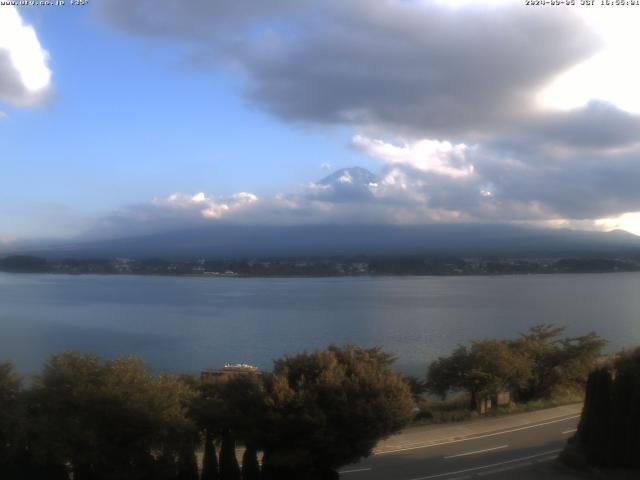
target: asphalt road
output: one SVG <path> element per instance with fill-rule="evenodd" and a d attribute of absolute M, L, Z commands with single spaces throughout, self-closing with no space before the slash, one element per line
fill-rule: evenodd
<path fill-rule="evenodd" d="M 551 478 L 557 476 L 546 472 L 543 477 L 538 470 L 541 465 L 551 463 L 555 460 L 568 439 L 575 431 L 579 419 L 579 415 L 569 415 L 523 426 L 498 430 L 428 445 L 403 448 L 375 454 L 359 463 L 341 469 L 341 480 L 466 480 L 476 478 L 500 479 L 505 478 L 517 478 L 521 480 L 528 478 Z M 560 472 L 556 478 L 566 478 Z"/>

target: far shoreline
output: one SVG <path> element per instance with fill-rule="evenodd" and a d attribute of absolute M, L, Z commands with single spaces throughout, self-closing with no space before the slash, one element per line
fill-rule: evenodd
<path fill-rule="evenodd" d="M 76 272 L 58 272 L 54 271 L 32 272 L 4 271 L 0 269 L 0 274 L 21 275 L 42 275 L 76 277 L 90 276 L 99 277 L 139 277 L 174 278 L 226 279 L 337 279 L 341 278 L 356 279 L 374 279 L 379 278 L 383 279 L 406 278 L 486 278 L 524 276 L 552 276 L 616 274 L 629 274 L 640 273 L 640 270 L 626 271 L 597 271 L 575 272 L 520 272 L 498 273 L 452 274 L 372 274 L 350 275 L 312 275 L 294 274 L 286 275 L 282 274 L 276 275 L 211 275 L 189 274 L 135 273 Z"/>

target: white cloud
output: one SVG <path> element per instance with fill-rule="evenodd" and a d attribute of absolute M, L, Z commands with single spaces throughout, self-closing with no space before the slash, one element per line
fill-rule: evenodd
<path fill-rule="evenodd" d="M 558 108 L 567 110 L 585 105 L 592 99 L 606 100 L 629 112 L 640 113 L 640 91 L 638 87 L 640 80 L 640 71 L 633 59 L 637 56 L 637 46 L 640 39 L 640 31 L 638 27 L 640 20 L 640 8 L 612 8 L 606 5 L 594 5 L 587 8 L 581 8 L 576 10 L 603 40 L 604 46 L 600 53 L 559 74 L 541 93 L 539 99 L 541 106 L 549 108 Z"/>
<path fill-rule="evenodd" d="M 16 105 L 32 105 L 42 100 L 51 86 L 51 71 L 47 65 L 49 55 L 42 47 L 33 27 L 24 23 L 17 9 L 12 6 L 3 6 L 0 10 L 0 99 Z"/>
<path fill-rule="evenodd" d="M 184 210 L 191 214 L 195 212 L 205 219 L 218 219 L 222 218 L 229 213 L 242 208 L 258 201 L 258 197 L 252 193 L 242 192 L 226 197 L 207 196 L 204 192 L 200 192 L 194 195 L 190 195 L 182 193 L 175 193 L 165 198 L 160 198 L 154 199 L 152 203 L 157 206 Z"/>
<path fill-rule="evenodd" d="M 640 235 L 640 212 L 628 212 L 616 217 L 596 219 L 594 223 L 597 228 L 605 230 L 609 230 L 620 229 L 625 230 L 636 235 Z"/>
<path fill-rule="evenodd" d="M 420 138 L 465 138 L 469 141 L 502 135 L 536 113 L 535 95 L 556 75 L 599 52 L 599 39 L 574 9 L 525 8 L 520 1 L 288 0 L 247 0 L 239 8 L 235 0 L 202 1 L 191 0 L 192 8 L 179 8 L 171 2 L 112 0 L 100 5 L 101 14 L 117 27 L 134 34 L 184 43 L 202 66 L 230 67 L 244 76 L 245 93 L 250 102 L 289 122 L 320 125 L 344 124 L 381 131 L 386 135 Z M 152 7 L 155 15 L 146 14 Z"/>
<path fill-rule="evenodd" d="M 620 157 L 621 171 L 628 183 L 628 191 L 611 189 L 605 182 L 620 183 L 616 178 L 583 177 L 579 163 L 560 174 L 554 165 L 537 172 L 523 163 L 517 166 L 512 158 L 501 156 L 499 152 L 458 148 L 467 163 L 472 159 L 476 167 L 472 172 L 469 167 L 450 167 L 447 162 L 457 147 L 439 141 L 424 149 L 444 155 L 434 172 L 432 161 L 427 168 L 417 168 L 414 161 L 386 162 L 378 175 L 356 167 L 335 172 L 324 179 L 301 186 L 295 192 L 260 198 L 251 193 L 243 192 L 228 196 L 216 196 L 199 192 L 194 194 L 178 193 L 146 203 L 130 206 L 101 220 L 89 235 L 96 237 L 134 235 L 217 224 L 267 225 L 350 224 L 409 224 L 420 225 L 440 222 L 471 223 L 512 223 L 554 227 L 606 230 L 617 228 L 640 233 L 640 213 L 630 213 L 619 216 L 620 205 L 640 204 L 636 179 L 640 174 L 630 174 L 625 167 L 626 157 Z M 467 169 L 467 175 L 448 175 L 448 168 Z M 587 195 L 597 187 L 602 191 L 597 197 Z"/>
<path fill-rule="evenodd" d="M 470 148 L 464 144 L 454 145 L 447 141 L 424 139 L 399 146 L 388 143 L 378 139 L 374 139 L 361 135 L 356 135 L 352 141 L 355 146 L 365 153 L 386 163 L 393 165 L 397 164 L 409 166 L 425 172 L 429 172 L 454 178 L 472 175 L 474 171 L 473 165 L 467 162 L 465 155 Z"/>
<path fill-rule="evenodd" d="M 331 183 L 312 183 L 292 193 L 250 202 L 251 208 L 238 201 L 199 194 L 186 197 L 199 218 L 268 223 L 339 222 L 426 223 L 433 221 L 542 222 L 559 225 L 574 222 L 615 221 L 624 212 L 640 210 L 640 116 L 628 112 L 640 111 L 639 76 L 635 63 L 640 8 L 526 8 L 521 0 L 248 0 L 240 7 L 236 0 L 189 0 L 195 8 L 185 9 L 173 2 L 114 0 L 101 4 L 102 14 L 114 25 L 135 35 L 181 43 L 200 60 L 198 65 L 240 72 L 248 101 L 287 122 L 320 125 L 348 125 L 354 129 L 353 146 L 381 162 L 381 175 L 375 181 L 349 174 L 333 175 Z"/>

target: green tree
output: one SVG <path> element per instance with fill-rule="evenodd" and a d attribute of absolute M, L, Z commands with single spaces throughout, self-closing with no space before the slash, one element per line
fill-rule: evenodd
<path fill-rule="evenodd" d="M 448 357 L 441 357 L 430 365 L 427 377 L 427 384 L 432 392 L 444 396 L 451 391 L 464 390 L 469 394 L 470 402 L 469 409 L 477 409 L 479 400 L 482 396 L 495 394 L 503 390 L 511 391 L 521 386 L 527 381 L 530 374 L 530 363 L 522 356 L 515 352 L 507 341 L 499 340 L 484 340 L 472 343 L 470 348 L 461 345 Z"/>
<path fill-rule="evenodd" d="M 235 449 L 235 440 L 229 428 L 224 427 L 222 434 L 222 441 L 220 451 L 220 463 L 219 467 L 221 480 L 241 480 L 241 475 L 240 468 L 237 461 Z"/>
<path fill-rule="evenodd" d="M 215 446 L 213 440 L 213 434 L 208 430 L 205 431 L 204 449 L 202 471 L 201 480 L 219 480 L 218 464 Z"/>
<path fill-rule="evenodd" d="M 139 359 L 125 358 L 104 363 L 95 357 L 76 353 L 65 353 L 51 358 L 40 377 L 35 382 L 32 401 L 37 432 L 42 439 L 41 448 L 54 457 L 71 466 L 75 479 L 132 479 L 148 477 L 150 468 L 156 463 L 156 452 L 164 451 L 167 461 L 179 454 L 184 456 L 187 446 L 193 447 L 196 429 L 186 415 L 187 405 L 193 394 L 192 390 L 178 378 L 164 375 L 158 376 L 145 369 Z"/>
<path fill-rule="evenodd" d="M 13 272 L 25 272 L 29 273 L 40 272 L 45 272 L 50 270 L 50 267 L 48 263 L 45 259 L 37 257 L 22 255 L 15 255 L 13 256 L 9 256 L 1 260 L 0 261 L 0 270 L 3 270 Z"/>
<path fill-rule="evenodd" d="M 594 332 L 590 332 L 585 335 L 569 338 L 565 338 L 560 341 L 560 362 L 558 368 L 560 378 L 558 384 L 574 385 L 584 390 L 589 373 L 594 369 L 598 362 L 602 357 L 602 351 L 608 342 Z"/>
<path fill-rule="evenodd" d="M 261 478 L 260 466 L 257 457 L 257 450 L 254 444 L 250 444 L 246 446 L 245 451 L 243 455 L 242 468 L 242 480 L 260 480 Z"/>
<path fill-rule="evenodd" d="M 219 466 L 220 478 L 236 478 L 240 471 L 235 456 L 235 448 L 228 445 L 234 444 L 236 439 L 240 440 L 255 451 L 256 441 L 263 427 L 264 411 L 264 390 L 260 377 L 252 374 L 235 376 L 225 381 L 217 381 L 203 383 L 198 386 L 198 394 L 192 403 L 190 410 L 191 416 L 203 430 L 206 438 L 220 437 L 222 441 Z M 215 478 L 217 466 L 213 442 L 206 441 L 204 463 L 209 466 L 203 469 L 203 478 Z"/>
<path fill-rule="evenodd" d="M 640 468 L 640 431 L 638 427 L 640 423 L 640 346 L 634 350 L 621 353 L 614 363 L 615 375 L 613 384 L 611 421 L 610 456 L 610 461 L 613 466 L 620 466 L 630 468 Z"/>
<path fill-rule="evenodd" d="M 199 480 L 197 462 L 193 446 L 185 443 L 183 451 L 180 451 L 178 465 L 178 473 L 175 480 Z"/>
<path fill-rule="evenodd" d="M 0 470 L 8 474 L 7 472 L 14 469 L 13 466 L 18 459 L 23 440 L 23 414 L 20 396 L 21 396 L 21 380 L 15 372 L 12 363 L 2 363 L 0 366 Z"/>
<path fill-rule="evenodd" d="M 254 374 L 242 374 L 234 377 L 220 384 L 220 393 L 223 403 L 221 410 L 223 417 L 221 421 L 222 426 L 230 429 L 236 439 L 242 440 L 246 445 L 255 444 L 267 426 L 264 419 L 266 414 L 265 391 L 262 377 Z"/>
<path fill-rule="evenodd" d="M 480 397 L 494 394 L 501 390 L 509 390 L 519 400 L 528 401 L 532 399 L 550 397 L 562 387 L 574 389 L 583 389 L 586 383 L 588 374 L 595 366 L 606 343 L 604 339 L 593 332 L 577 337 L 561 338 L 564 328 L 545 324 L 533 327 L 519 338 L 512 341 L 493 339 L 472 342 L 470 347 L 460 346 L 453 351 L 451 355 L 440 358 L 430 364 L 427 376 L 427 386 L 430 391 L 444 397 L 451 391 L 467 391 L 470 398 L 470 409 L 476 409 Z"/>
<path fill-rule="evenodd" d="M 591 373 L 587 381 L 585 402 L 577 434 L 585 448 L 587 458 L 590 463 L 597 465 L 607 465 L 608 461 L 611 425 L 613 401 L 612 395 L 613 391 L 613 380 L 611 372 L 608 368 L 601 368 Z"/>
<path fill-rule="evenodd" d="M 219 467 L 214 440 L 220 436 L 224 417 L 224 410 L 225 403 L 222 397 L 221 390 L 221 384 L 216 382 L 203 382 L 191 380 L 191 384 L 197 394 L 193 397 L 189 407 L 189 417 L 192 419 L 204 436 L 204 450 L 202 470 L 202 480 L 219 480 Z"/>
<path fill-rule="evenodd" d="M 422 396 L 422 395 L 428 391 L 428 387 L 427 383 L 424 379 L 413 376 L 406 376 L 405 380 L 410 389 L 410 390 L 414 397 L 414 400 L 418 401 Z"/>
<path fill-rule="evenodd" d="M 549 396 L 558 380 L 557 366 L 561 363 L 560 337 L 564 331 L 565 327 L 559 327 L 549 324 L 541 324 L 533 327 L 512 343 L 513 348 L 528 359 L 531 364 L 531 371 L 527 383 L 517 393 L 522 400 L 527 400 Z"/>
<path fill-rule="evenodd" d="M 276 360 L 272 375 L 266 379 L 266 425 L 260 443 L 265 452 L 263 463 L 263 478 L 336 478 L 335 470 L 343 465 L 355 462 L 368 455 L 379 440 L 398 431 L 412 419 L 414 405 L 411 393 L 405 381 L 391 369 L 394 358 L 378 348 L 366 349 L 350 346 L 345 347 L 331 346 L 325 351 L 316 351 Z"/>
<path fill-rule="evenodd" d="M 444 398 L 451 390 L 467 390 L 466 386 L 465 373 L 471 368 L 470 355 L 467 347 L 460 345 L 448 356 L 439 358 L 431 363 L 428 370 L 426 384 L 429 391 Z"/>
<path fill-rule="evenodd" d="M 228 429 L 229 439 L 232 434 L 235 439 L 242 440 L 246 448 L 243 461 L 242 476 L 243 480 L 249 480 L 255 478 L 260 478 L 260 471 L 257 459 L 257 444 L 267 426 L 265 422 L 266 407 L 265 400 L 265 392 L 261 376 L 252 374 L 245 374 L 236 376 L 221 384 L 220 389 L 224 404 L 223 410 L 224 418 L 223 422 L 224 428 Z M 234 451 L 233 458 L 229 457 L 229 466 L 227 470 L 233 479 L 237 478 L 236 473 L 237 462 Z"/>
<path fill-rule="evenodd" d="M 533 327 L 526 333 L 512 343 L 512 348 L 527 358 L 531 365 L 531 374 L 527 383 L 518 390 L 518 397 L 523 400 L 529 400 L 537 398 L 547 398 L 551 396 L 561 387 L 584 390 L 589 373 L 595 368 L 597 360 L 601 357 L 606 341 L 593 331 L 583 336 L 561 338 L 565 328 L 546 324 L 541 324 Z"/>
<path fill-rule="evenodd" d="M 630 352 L 624 352 L 616 360 L 612 368 L 602 367 L 592 372 L 588 377 L 585 402 L 577 433 L 570 448 L 577 448 L 590 465 L 604 467 L 625 468 L 640 469 L 640 433 L 638 427 L 640 423 L 640 347 Z"/>

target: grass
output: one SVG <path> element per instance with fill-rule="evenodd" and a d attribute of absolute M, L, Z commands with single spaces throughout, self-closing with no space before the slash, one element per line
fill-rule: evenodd
<path fill-rule="evenodd" d="M 438 400 L 431 398 L 422 398 L 418 403 L 418 411 L 413 421 L 413 425 L 422 425 L 458 422 L 483 417 L 493 417 L 528 412 L 583 402 L 585 394 L 581 391 L 567 390 L 558 392 L 550 398 L 534 400 L 526 403 L 511 403 L 507 406 L 496 408 L 481 416 L 475 411 L 469 410 L 469 396 L 465 394 L 459 394 L 445 400 Z"/>

